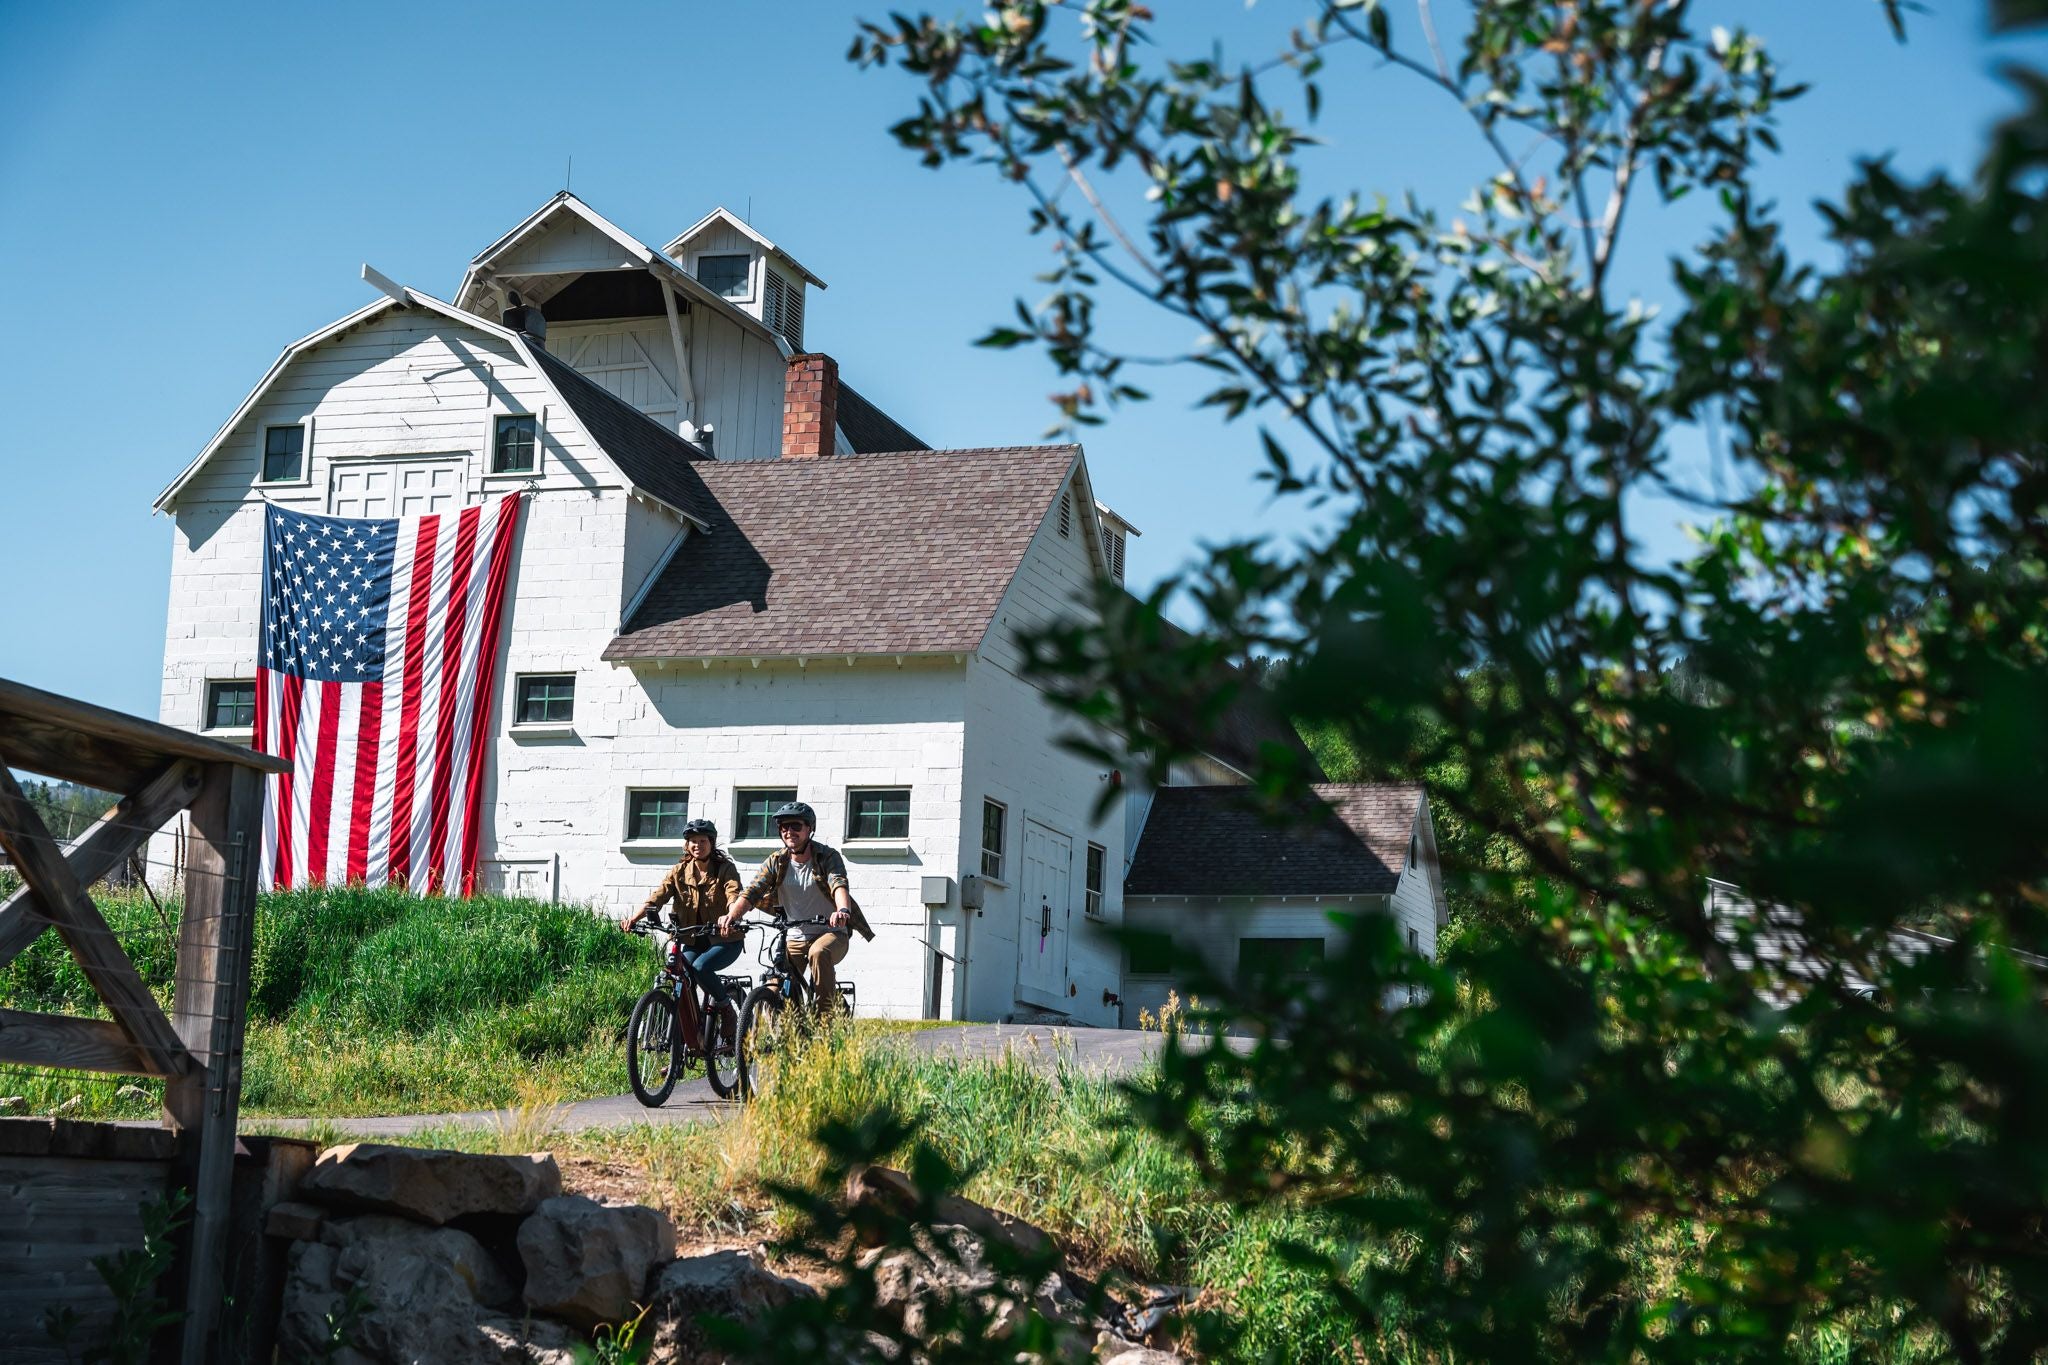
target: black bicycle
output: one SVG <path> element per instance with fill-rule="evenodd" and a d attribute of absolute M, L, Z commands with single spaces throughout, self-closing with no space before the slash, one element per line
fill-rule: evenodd
<path fill-rule="evenodd" d="M 832 926 L 821 919 L 790 921 L 775 913 L 758 959 L 764 968 L 758 983 L 746 996 L 739 1013 L 739 1076 L 743 1095 L 750 1099 L 765 1090 L 776 1064 L 776 1054 L 787 1047 L 799 1022 L 813 1016 L 814 987 L 808 976 L 805 950 L 810 936 L 832 931 Z M 840 980 L 837 987 L 839 1013 L 852 1015 L 857 992 L 853 983 Z M 799 931 L 799 941 L 793 947 L 790 942 L 792 930 Z"/>
<path fill-rule="evenodd" d="M 682 957 L 687 947 L 698 947 L 712 938 L 713 926 L 703 925 L 670 932 L 655 984 L 635 1004 L 627 1029 L 627 1057 L 629 1077 L 634 1094 L 643 1105 L 656 1108 L 666 1102 L 684 1070 L 701 1058 L 714 1093 L 728 1098 L 741 1088 L 738 1016 L 731 1002 L 718 1000 L 696 982 Z M 729 990 L 746 990 L 747 977 L 719 977 Z M 632 931 L 646 937 L 657 931 L 642 924 Z"/>

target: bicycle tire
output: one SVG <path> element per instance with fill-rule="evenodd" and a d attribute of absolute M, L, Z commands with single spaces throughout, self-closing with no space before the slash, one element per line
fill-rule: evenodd
<path fill-rule="evenodd" d="M 719 1098 L 729 1098 L 743 1088 L 743 1068 L 738 1038 L 739 1016 L 729 1002 L 712 1001 L 705 1015 L 705 1073 L 713 1091 Z"/>
<path fill-rule="evenodd" d="M 740 1010 L 738 1040 L 739 1077 L 743 1097 L 749 1100 L 758 1098 L 772 1081 L 773 1055 L 779 1044 L 778 1034 L 786 1023 L 788 1002 L 773 984 L 759 986 L 749 993 Z"/>
<path fill-rule="evenodd" d="M 674 1001 L 665 991 L 650 988 L 636 1003 L 627 1027 L 627 1068 L 633 1092 L 643 1107 L 658 1107 L 663 1105 L 674 1089 L 680 1073 L 680 1040 Z M 652 1084 L 643 1074 L 643 1059 L 659 1059 L 662 1065 L 656 1081 Z"/>

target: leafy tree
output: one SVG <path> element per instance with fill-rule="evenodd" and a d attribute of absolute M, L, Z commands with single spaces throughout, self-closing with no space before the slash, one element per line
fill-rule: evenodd
<path fill-rule="evenodd" d="M 1972 186 L 1864 167 L 1828 214 L 1831 264 L 1798 261 L 1750 181 L 1790 87 L 1751 35 L 1702 29 L 1689 0 L 1477 0 L 1457 18 L 1363 0 L 1315 5 L 1269 61 L 1162 53 L 1133 0 L 997 4 L 971 22 L 906 16 L 862 28 L 852 56 L 913 75 L 922 95 L 896 135 L 930 164 L 978 162 L 1027 193 L 1030 227 L 1056 246 L 1051 295 L 984 340 L 1042 347 L 1074 383 L 1058 402 L 1074 424 L 1143 398 L 1097 321 L 1112 295 L 1184 320 L 1222 417 L 1257 419 L 1262 478 L 1334 515 L 1304 547 L 1248 542 L 1216 549 L 1183 580 L 1204 628 L 1186 637 L 1163 626 L 1166 586 L 1141 601 L 1104 587 L 1099 618 L 1036 638 L 1034 664 L 1078 717 L 1127 738 L 1158 777 L 1245 684 L 1231 663 L 1271 654 L 1284 704 L 1369 773 L 1431 772 L 1438 805 L 1496 856 L 1450 869 L 1483 926 L 1444 969 L 1406 957 L 1387 927 L 1366 923 L 1328 966 L 1311 1048 L 1284 1041 L 1301 1004 L 1285 981 L 1201 990 L 1267 1037 L 1251 1054 L 1173 1047 L 1143 1112 L 1192 1156 L 1216 1198 L 1309 1203 L 1354 1231 L 1348 1252 L 1296 1247 L 1376 1356 L 1387 1341 L 1438 1359 L 1784 1359 L 1826 1337 L 1890 1359 L 1917 1342 L 1961 1360 L 2035 1360 L 2048 1346 L 2048 1056 L 2039 984 L 2006 945 L 2048 942 L 2048 617 L 2042 356 L 2048 355 L 2048 81 L 2023 74 L 2028 110 L 1997 133 Z M 1495 159 L 1456 215 L 1409 199 L 1305 189 L 1324 86 L 1397 78 L 1434 86 Z M 1629 222 L 1688 194 L 1713 203 L 1712 236 L 1669 267 L 1681 304 L 1667 323 L 1616 293 L 1615 262 Z M 1710 872 L 1796 912 L 1804 976 L 1704 907 Z M 1698 550 L 1678 564 L 1644 553 L 1637 522 L 1644 495 L 1682 496 L 1700 508 Z M 1729 434 L 1730 492 L 1698 488 L 1673 436 L 1712 418 Z M 1303 776 L 1275 753 L 1255 787 L 1280 812 Z M 2039 4 L 2005 0 L 2003 18 L 2039 19 Z M 1905 932 L 1938 921 L 1952 943 Z"/>

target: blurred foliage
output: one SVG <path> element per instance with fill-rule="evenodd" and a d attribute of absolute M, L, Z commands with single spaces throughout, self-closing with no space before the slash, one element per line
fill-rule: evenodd
<path fill-rule="evenodd" d="M 2048 572 L 2042 359 L 2048 345 L 2048 81 L 2019 73 L 2027 110 L 1994 133 L 1974 182 L 1907 181 L 1870 162 L 1826 210 L 1826 260 L 1796 260 L 1750 182 L 1791 86 L 1753 35 L 1709 26 L 1688 0 L 1479 0 L 1461 9 L 1331 0 L 1251 62 L 1161 50 L 1133 0 L 995 4 L 966 21 L 901 16 L 861 28 L 852 58 L 912 76 L 921 97 L 894 133 L 929 164 L 980 163 L 1028 196 L 1029 227 L 1053 246 L 1047 293 L 983 340 L 1042 349 L 1072 382 L 1055 400 L 1070 427 L 1144 399 L 1108 321 L 1117 309 L 1161 309 L 1182 323 L 1220 419 L 1256 421 L 1259 474 L 1278 497 L 1314 502 L 1326 529 L 1299 543 L 1230 543 L 1141 600 L 1104 586 L 1098 619 L 1032 640 L 1034 668 L 1077 718 L 1128 742 L 1152 779 L 1199 744 L 1249 659 L 1271 655 L 1279 699 L 1326 751 L 1354 755 L 1361 775 L 1426 774 L 1456 857 L 1446 869 L 1469 928 L 1442 967 L 1409 959 L 1384 925 L 1363 924 L 1317 982 L 1189 983 L 1263 1040 L 1249 1055 L 1170 1040 L 1162 1085 L 1141 1097 L 1145 1118 L 1250 1217 L 1282 1203 L 1313 1208 L 1405 1257 L 1361 1267 L 1335 1239 L 1274 1246 L 1344 1305 L 1367 1358 L 1397 1317 L 1429 1359 L 1778 1360 L 1826 1343 L 1845 1358 L 1891 1358 L 1928 1333 L 1956 1360 L 2036 1360 L 2048 1345 L 2048 1049 L 2039 978 L 2013 949 L 2048 944 Z M 1315 144 L 1325 86 L 1396 79 L 1434 86 L 1488 163 L 1456 210 L 1388 194 L 1311 192 L 1366 176 Z M 1679 305 L 1665 318 L 1616 293 L 1613 271 L 1628 223 L 1688 195 L 1712 211 L 1710 236 L 1669 264 Z M 1804 976 L 1755 951 L 1753 922 L 1708 917 L 1709 873 L 1792 911 Z M 1677 563 L 1643 550 L 1638 523 L 1650 496 L 1697 509 L 1697 548 Z M 1283 812 L 1303 774 L 1276 761 L 1251 790 Z M 1702 429 L 1715 436 L 1713 477 L 1679 453 Z M 1163 625 L 1176 592 L 1203 618 L 1186 636 Z M 2037 21 L 2041 6 L 2002 0 L 1995 21 Z M 1879 8 L 1903 36 L 1912 5 Z"/>

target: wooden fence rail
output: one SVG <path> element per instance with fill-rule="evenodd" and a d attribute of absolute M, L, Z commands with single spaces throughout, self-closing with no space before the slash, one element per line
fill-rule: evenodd
<path fill-rule="evenodd" d="M 259 856 L 264 775 L 286 771 L 285 763 L 243 749 L 0 679 L 0 841 L 24 884 L 0 905 L 0 968 L 48 929 L 59 933 L 112 1019 L 108 1021 L 0 1009 L 0 1063 L 161 1077 L 165 1082 L 164 1123 L 178 1138 L 173 1180 L 191 1193 L 192 1212 L 173 1299 L 182 1309 L 177 1358 L 192 1365 L 216 1358 Z M 171 1011 L 166 1016 L 92 900 L 88 888 L 138 855 L 158 829 L 180 812 L 188 812 L 183 900 Z M 60 844 L 25 796 L 9 769 L 21 769 L 122 794 L 117 805 L 80 836 Z"/>

